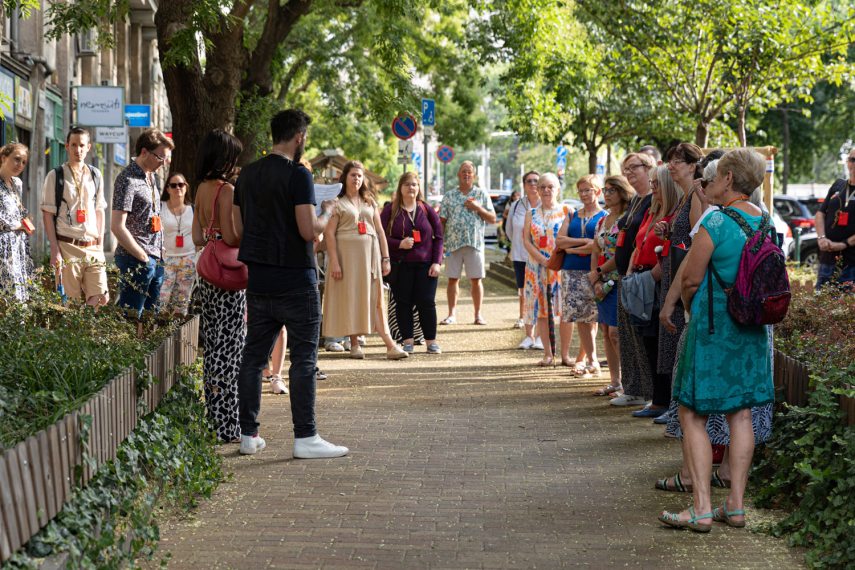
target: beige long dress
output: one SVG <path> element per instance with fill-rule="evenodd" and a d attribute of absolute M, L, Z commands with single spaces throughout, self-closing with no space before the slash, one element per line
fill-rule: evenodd
<path fill-rule="evenodd" d="M 376 206 L 359 199 L 359 209 L 345 196 L 337 200 L 334 211 L 338 216 L 336 235 L 336 244 L 339 262 L 342 270 L 342 279 L 338 280 L 326 275 L 323 311 L 323 337 L 339 337 L 369 334 L 375 331 L 389 333 L 382 281 L 381 256 L 374 220 Z M 365 221 L 366 234 L 359 234 L 358 221 Z M 382 313 L 382 322 L 375 322 L 375 306 Z"/>

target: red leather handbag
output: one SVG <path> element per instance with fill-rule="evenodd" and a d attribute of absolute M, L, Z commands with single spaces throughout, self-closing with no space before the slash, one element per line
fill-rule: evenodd
<path fill-rule="evenodd" d="M 198 261 L 196 268 L 199 275 L 214 286 L 227 290 L 241 290 L 246 288 L 248 283 L 248 267 L 238 259 L 239 247 L 230 246 L 224 241 L 215 237 L 213 230 L 214 219 L 217 213 L 217 202 L 224 182 L 220 183 L 214 200 L 211 219 L 206 232 L 206 244 Z"/>

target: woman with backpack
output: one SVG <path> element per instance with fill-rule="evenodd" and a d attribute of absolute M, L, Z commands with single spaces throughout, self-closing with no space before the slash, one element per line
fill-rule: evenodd
<path fill-rule="evenodd" d="M 707 185 L 706 194 L 710 200 L 723 205 L 725 209 L 710 213 L 702 222 L 684 266 L 681 285 L 683 305 L 690 308 L 690 318 L 674 374 L 673 395 L 679 404 L 679 416 L 684 435 L 683 444 L 684 458 L 692 478 L 694 506 L 678 513 L 663 511 L 659 516 L 660 521 L 672 527 L 687 528 L 697 532 L 710 532 L 714 520 L 736 527 L 745 527 L 744 494 L 755 443 L 750 409 L 775 401 L 767 326 L 737 324 L 728 309 L 728 298 L 718 279 L 727 284 L 735 283 L 747 236 L 743 224 L 754 231 L 771 231 L 768 216 L 747 200 L 763 180 L 765 168 L 764 157 L 749 149 L 736 149 L 725 154 L 718 163 L 716 177 Z M 730 430 L 731 490 L 724 504 L 713 508 L 710 496 L 710 483 L 712 471 L 712 452 L 706 425 L 710 414 L 725 414 Z"/>
<path fill-rule="evenodd" d="M 402 340 L 404 352 L 412 353 L 414 349 L 414 308 L 417 312 L 425 336 L 427 354 L 440 354 L 441 350 L 436 340 L 437 321 L 435 297 L 443 251 L 442 225 L 436 212 L 425 204 L 421 193 L 418 175 L 414 172 L 407 172 L 400 179 L 391 203 L 385 206 L 380 217 L 387 239 L 393 274 L 390 284 L 396 303 L 396 317 Z"/>

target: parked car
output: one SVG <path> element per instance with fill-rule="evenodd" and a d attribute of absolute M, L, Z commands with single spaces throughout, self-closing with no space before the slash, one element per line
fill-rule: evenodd
<path fill-rule="evenodd" d="M 816 272 L 819 262 L 819 253 L 817 239 L 817 231 L 810 230 L 800 235 L 800 264 L 810 268 Z"/>
<path fill-rule="evenodd" d="M 775 195 L 773 199 L 773 204 L 776 211 L 793 231 L 799 227 L 802 231 L 813 230 L 815 227 L 814 215 L 816 210 L 812 212 L 808 205 L 803 200 L 792 196 L 784 195 Z M 819 207 L 817 202 L 816 209 Z"/>
<path fill-rule="evenodd" d="M 784 220 L 777 212 L 773 212 L 772 217 L 781 246 L 781 248 L 787 259 L 793 259 L 794 245 L 793 233 L 791 229 Z"/>
<path fill-rule="evenodd" d="M 505 210 L 507 208 L 512 191 L 494 189 L 490 189 L 489 193 L 497 218 L 495 224 L 488 224 L 485 230 L 485 242 L 490 243 L 496 243 L 498 240 L 498 228 L 502 226 L 502 221 Z"/>

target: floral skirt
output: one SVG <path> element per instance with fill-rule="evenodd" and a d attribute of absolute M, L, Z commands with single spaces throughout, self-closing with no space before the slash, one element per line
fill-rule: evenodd
<path fill-rule="evenodd" d="M 596 323 L 598 319 L 598 311 L 593 289 L 587 277 L 587 270 L 561 270 L 563 298 L 562 322 Z"/>

